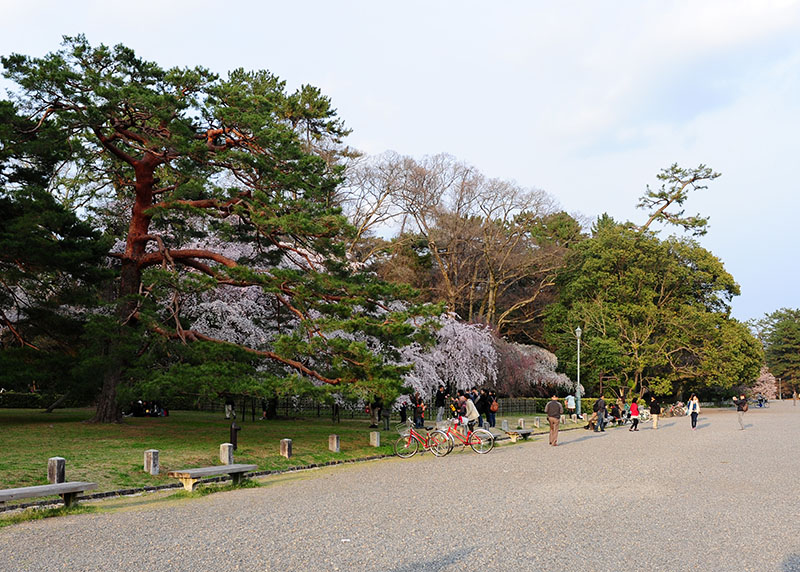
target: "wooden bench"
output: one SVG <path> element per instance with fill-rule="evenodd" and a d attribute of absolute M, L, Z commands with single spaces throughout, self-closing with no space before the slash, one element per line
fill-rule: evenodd
<path fill-rule="evenodd" d="M 511 439 L 512 443 L 516 443 L 519 438 L 521 438 L 525 440 L 533 433 L 533 429 L 510 429 L 505 431 L 504 431 L 508 436 Z"/>
<path fill-rule="evenodd" d="M 98 484 L 87 482 L 66 482 L 53 484 L 0 490 L 0 505 L 8 501 L 16 500 L 26 498 L 32 498 L 56 495 L 60 495 L 64 501 L 66 507 L 72 506 L 75 501 L 78 494 L 88 490 L 96 489 Z"/>
<path fill-rule="evenodd" d="M 179 479 L 187 491 L 193 491 L 200 480 L 212 476 L 226 474 L 230 475 L 234 485 L 238 485 L 241 481 L 243 474 L 257 469 L 257 465 L 245 464 L 230 464 L 217 466 L 191 469 L 184 469 L 168 472 L 168 476 Z"/>

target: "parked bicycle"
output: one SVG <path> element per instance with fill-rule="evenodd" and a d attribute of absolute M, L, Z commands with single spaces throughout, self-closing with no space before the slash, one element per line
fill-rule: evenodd
<path fill-rule="evenodd" d="M 410 420 L 408 422 L 396 425 L 396 430 L 401 434 L 394 445 L 395 453 L 402 458 L 409 458 L 414 456 L 421 448 L 425 451 L 429 450 L 437 457 L 444 456 L 452 450 L 450 443 L 450 437 L 442 430 L 436 429 L 424 434 L 416 430 Z"/>
<path fill-rule="evenodd" d="M 666 417 L 672 417 L 685 416 L 686 414 L 685 403 L 679 401 L 671 406 L 662 410 L 662 414 Z"/>
<path fill-rule="evenodd" d="M 466 435 L 457 428 L 459 424 L 455 423 L 456 420 L 452 420 L 445 433 L 448 437 L 448 449 L 446 455 L 454 449 L 457 440 L 465 448 L 468 444 L 476 453 L 485 454 L 492 450 L 494 443 L 494 437 L 492 433 L 486 429 L 480 428 L 472 430 L 467 429 Z"/>

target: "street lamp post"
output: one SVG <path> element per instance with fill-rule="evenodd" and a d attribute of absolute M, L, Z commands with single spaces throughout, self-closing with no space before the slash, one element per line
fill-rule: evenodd
<path fill-rule="evenodd" d="M 575 395 L 576 399 L 577 415 L 579 419 L 581 416 L 581 396 L 580 373 L 580 357 L 581 337 L 582 331 L 580 327 L 576 327 L 575 333 L 577 340 L 577 381 Z"/>

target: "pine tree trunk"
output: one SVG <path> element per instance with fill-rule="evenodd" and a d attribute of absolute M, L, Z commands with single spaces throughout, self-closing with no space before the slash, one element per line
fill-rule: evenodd
<path fill-rule="evenodd" d="M 90 422 L 105 423 L 120 423 L 122 420 L 122 414 L 121 409 L 117 401 L 117 388 L 122 376 L 122 368 L 119 364 L 115 364 L 109 367 L 104 376 L 102 390 L 98 396 L 96 412 Z"/>

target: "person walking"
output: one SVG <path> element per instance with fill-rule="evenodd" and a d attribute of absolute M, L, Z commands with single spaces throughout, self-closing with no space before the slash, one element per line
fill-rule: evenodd
<path fill-rule="evenodd" d="M 738 421 L 740 426 L 740 430 L 744 430 L 745 428 L 743 420 L 744 413 L 748 411 L 748 403 L 745 395 L 741 393 L 738 399 L 734 397 L 732 401 L 737 407 L 737 413 Z"/>
<path fill-rule="evenodd" d="M 601 395 L 594 405 L 594 410 L 597 414 L 597 423 L 595 427 L 594 432 L 605 432 L 606 402 Z"/>
<path fill-rule="evenodd" d="M 545 412 L 547 416 L 550 428 L 549 439 L 549 444 L 552 446 L 557 446 L 557 441 L 559 428 L 560 418 L 563 413 L 563 407 L 559 401 L 557 396 L 553 395 L 545 407 Z"/>
<path fill-rule="evenodd" d="M 565 399 L 565 404 L 568 415 L 572 418 L 572 416 L 575 412 L 576 405 L 575 396 L 570 394 Z"/>
<path fill-rule="evenodd" d="M 700 410 L 700 406 L 699 399 L 696 394 L 692 394 L 692 395 L 687 405 L 687 412 L 691 417 L 691 424 L 692 430 L 696 430 L 697 420 Z"/>
<path fill-rule="evenodd" d="M 632 425 L 629 431 L 638 431 L 639 417 L 639 413 L 638 398 L 634 397 L 630 406 L 630 411 L 631 415 Z"/>
<path fill-rule="evenodd" d="M 438 423 L 442 422 L 444 413 L 446 393 L 443 385 L 439 385 L 438 389 L 435 396 L 434 404 L 436 408 L 436 422 Z"/>
<path fill-rule="evenodd" d="M 660 404 L 656 400 L 655 396 L 651 395 L 650 400 L 650 411 L 653 421 L 653 429 L 657 430 L 659 417 L 661 413 L 661 408 Z"/>

